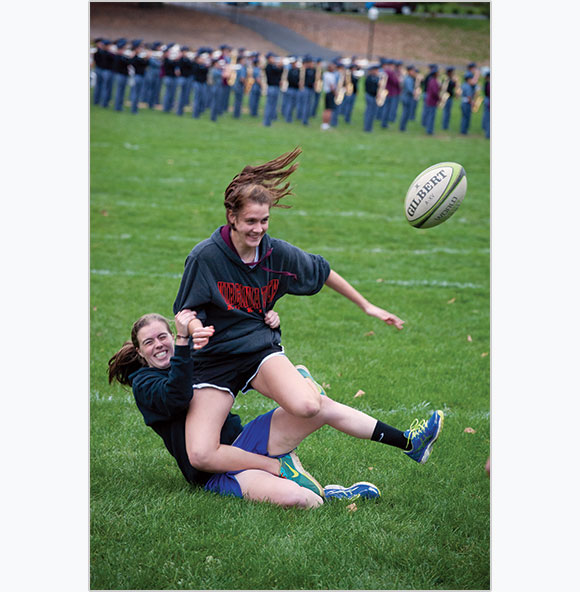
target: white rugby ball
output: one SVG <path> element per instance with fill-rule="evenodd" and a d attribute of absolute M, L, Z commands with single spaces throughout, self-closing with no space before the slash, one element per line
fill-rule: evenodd
<path fill-rule="evenodd" d="M 464 199 L 467 188 L 467 180 L 465 171 L 461 164 L 450 162 L 443 162 L 431 166 L 418 175 L 412 183 L 406 195 L 405 204 L 405 212 L 408 222 L 416 228 L 429 228 L 439 225 L 453 215 Z"/>

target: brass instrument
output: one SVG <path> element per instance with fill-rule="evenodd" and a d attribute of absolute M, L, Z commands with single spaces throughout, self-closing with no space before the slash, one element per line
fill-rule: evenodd
<path fill-rule="evenodd" d="M 288 63 L 288 67 L 283 66 L 283 70 L 280 83 L 280 91 L 284 93 L 287 91 L 288 87 L 288 79 L 289 65 Z"/>
<path fill-rule="evenodd" d="M 261 96 L 265 96 L 267 95 L 268 87 L 266 74 L 264 65 L 263 64 L 260 68 L 261 76 L 260 75 L 261 92 Z"/>
<path fill-rule="evenodd" d="M 304 89 L 306 68 L 303 63 L 300 63 L 299 68 L 300 68 L 299 79 L 299 90 L 300 90 Z"/>
<path fill-rule="evenodd" d="M 238 55 L 238 51 L 234 49 L 231 55 L 231 63 L 226 65 L 226 79 L 228 86 L 232 87 L 235 83 L 237 78 L 237 71 L 240 67 L 236 68 Z"/>
<path fill-rule="evenodd" d="M 477 113 L 480 108 L 483 101 L 484 100 L 482 96 L 478 96 L 472 105 L 472 113 Z"/>
<path fill-rule="evenodd" d="M 414 95 L 414 99 L 417 100 L 419 99 L 422 91 L 421 86 L 424 76 L 421 74 L 417 74 L 416 79 L 415 77 Z"/>
<path fill-rule="evenodd" d="M 386 88 L 387 76 L 382 70 L 379 76 L 379 80 L 377 92 L 376 97 L 376 103 L 378 107 L 382 107 L 384 104 L 388 94 L 388 90 Z"/>
<path fill-rule="evenodd" d="M 341 105 L 343 101 L 346 92 L 345 81 L 345 73 L 340 73 L 336 91 L 335 92 L 335 97 L 334 101 L 337 106 Z"/>
<path fill-rule="evenodd" d="M 320 63 L 319 63 L 316 68 L 315 73 L 315 79 L 313 88 L 314 88 L 315 93 L 319 93 L 321 92 L 323 87 L 322 78 L 322 72 Z"/>
<path fill-rule="evenodd" d="M 248 95 L 253 86 L 255 82 L 255 79 L 253 75 L 254 67 L 253 65 L 248 67 L 247 72 L 247 76 L 245 80 L 244 89 L 244 93 Z"/>
<path fill-rule="evenodd" d="M 444 88 L 441 95 L 440 102 L 440 107 L 443 108 L 447 102 L 450 97 L 450 93 L 448 91 L 450 78 L 447 78 Z"/>
<path fill-rule="evenodd" d="M 349 67 L 346 73 L 346 94 L 347 96 L 351 96 L 353 94 L 354 90 L 354 86 L 352 82 L 352 72 Z"/>

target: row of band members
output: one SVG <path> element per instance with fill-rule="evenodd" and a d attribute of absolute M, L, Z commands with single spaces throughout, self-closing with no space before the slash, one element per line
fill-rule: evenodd
<path fill-rule="evenodd" d="M 257 117 L 260 98 L 265 97 L 263 124 L 268 127 L 279 115 L 291 123 L 295 117 L 305 125 L 317 114 L 321 95 L 324 103 L 321 128 L 325 130 L 337 125 L 339 114 L 349 124 L 360 81 L 363 77 L 366 103 L 363 130 L 371 132 L 375 121 L 384 129 L 396 121 L 401 103 L 399 129 L 405 132 L 408 122 L 416 119 L 417 103 L 423 99 L 421 122 L 428 134 L 434 134 L 435 114 L 438 107 L 442 109 L 442 129 L 449 129 L 453 100 L 458 99 L 461 103 L 460 133 L 468 134 L 472 114 L 483 105 L 482 128 L 489 139 L 490 116 L 490 71 L 486 68 L 480 72 L 475 63 L 468 64 L 461 83 L 452 67 L 443 68 L 445 75 L 441 76 L 437 64 L 429 64 L 429 71 L 424 75 L 412 64 L 403 67 L 403 61 L 382 58 L 376 63 L 355 59 L 338 59 L 325 63 L 320 58 L 291 56 L 282 58 L 271 52 L 264 55 L 241 48 L 236 50 L 224 43 L 217 51 L 204 46 L 193 52 L 187 47 L 171 43 L 164 45 L 160 42 L 144 45 L 142 40 L 119 39 L 114 42 L 98 37 L 91 52 L 94 77 L 93 102 L 106 108 L 112 100 L 116 110 L 123 110 L 127 86 L 130 80 L 130 109 L 135 114 L 142 105 L 181 115 L 190 106 L 193 93 L 192 116 L 198 119 L 207 109 L 213 121 L 228 110 L 233 95 L 233 117 L 240 118 L 244 94 L 249 96 L 248 108 L 251 116 Z M 279 112 L 279 95 L 282 99 Z"/>

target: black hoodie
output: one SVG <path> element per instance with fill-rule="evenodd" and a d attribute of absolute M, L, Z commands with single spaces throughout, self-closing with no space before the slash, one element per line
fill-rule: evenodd
<path fill-rule="evenodd" d="M 280 343 L 281 333 L 279 329 L 273 331 L 264 322 L 264 315 L 274 307 L 275 302 L 285 294 L 302 295 L 314 295 L 322 289 L 330 272 L 330 265 L 322 256 L 310 254 L 284 241 L 264 235 L 260 244 L 258 261 L 247 265 L 226 241 L 227 233 L 222 233 L 222 228 L 217 228 L 211 237 L 198 244 L 187 257 L 180 287 L 173 308 L 175 314 L 184 309 L 190 309 L 198 312 L 198 317 L 205 326 L 214 325 L 215 333 L 204 348 L 193 353 L 195 359 L 208 359 L 227 354 L 252 353 Z"/>
<path fill-rule="evenodd" d="M 176 460 L 179 467 L 187 481 L 194 484 L 204 485 L 212 475 L 196 469 L 189 462 L 185 441 L 185 422 L 188 409 L 193 393 L 193 361 L 190 356 L 189 347 L 176 345 L 170 367 L 166 369 L 159 369 L 151 367 L 144 367 L 131 374 L 129 378 L 137 405 L 143 416 L 146 425 L 151 427 L 163 440 L 167 449 Z M 220 443 L 230 445 L 243 430 L 239 416 L 229 413 L 221 432 Z"/>

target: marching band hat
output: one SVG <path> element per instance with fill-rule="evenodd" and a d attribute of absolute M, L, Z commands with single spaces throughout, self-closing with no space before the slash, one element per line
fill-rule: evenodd
<path fill-rule="evenodd" d="M 224 50 L 231 50 L 232 48 L 232 47 L 226 44 L 221 44 L 223 45 L 220 45 L 219 49 Z"/>
<path fill-rule="evenodd" d="M 455 71 L 455 68 L 453 66 L 449 66 L 446 68 L 446 72 L 451 72 Z"/>
<path fill-rule="evenodd" d="M 141 46 L 141 45 L 143 41 L 142 39 L 135 39 L 137 40 L 133 40 L 131 44 L 132 48 L 132 49 L 136 49 Z"/>
<path fill-rule="evenodd" d="M 413 64 L 409 64 L 407 67 L 407 70 L 414 70 L 416 73 L 417 69 Z"/>
<path fill-rule="evenodd" d="M 474 62 L 470 62 L 467 66 L 467 68 L 472 68 L 476 67 L 476 63 Z"/>
<path fill-rule="evenodd" d="M 472 72 L 466 72 L 464 78 L 466 80 L 467 80 L 474 77 L 472 76 L 474 76 Z"/>
<path fill-rule="evenodd" d="M 268 52 L 265 57 L 268 59 L 271 57 L 278 57 L 278 55 L 272 52 Z"/>
<path fill-rule="evenodd" d="M 115 43 L 115 44 L 119 49 L 124 47 L 127 43 L 127 40 L 124 38 L 119 38 Z"/>
<path fill-rule="evenodd" d="M 372 70 L 377 69 L 379 68 L 381 64 L 375 62 L 368 65 L 367 70 Z"/>
<path fill-rule="evenodd" d="M 394 64 L 398 66 L 401 66 L 403 64 L 402 60 L 394 60 Z"/>
<path fill-rule="evenodd" d="M 438 65 L 434 63 L 430 64 L 429 65 L 429 69 L 434 72 L 438 71 Z"/>
<path fill-rule="evenodd" d="M 159 49 L 162 45 L 163 44 L 159 41 L 156 41 L 151 44 L 151 49 L 155 50 Z"/>
<path fill-rule="evenodd" d="M 303 62 L 312 62 L 313 60 L 312 56 L 308 55 L 310 54 L 305 54 L 303 58 Z"/>
<path fill-rule="evenodd" d="M 190 48 L 187 46 L 185 45 L 181 47 L 181 51 L 186 52 L 190 51 Z"/>

